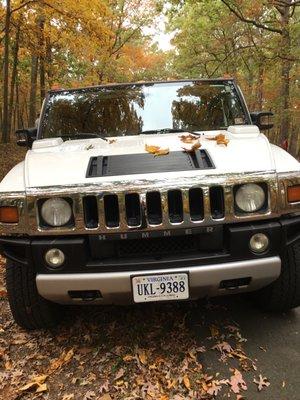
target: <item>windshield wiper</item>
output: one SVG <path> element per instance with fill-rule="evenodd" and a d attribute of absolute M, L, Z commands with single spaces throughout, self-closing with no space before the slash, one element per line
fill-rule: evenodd
<path fill-rule="evenodd" d="M 140 134 L 160 134 L 177 133 L 183 133 L 185 132 L 190 133 L 196 136 L 200 136 L 200 134 L 188 129 L 179 129 L 169 128 L 166 128 L 162 129 L 148 130 L 140 132 Z"/>
<path fill-rule="evenodd" d="M 91 139 L 95 138 L 99 138 L 105 141 L 108 141 L 108 139 L 104 136 L 100 134 L 94 133 L 87 133 L 83 132 L 81 133 L 77 133 L 70 135 L 64 135 L 60 136 L 63 138 L 74 139 L 86 139 L 90 138 Z"/>

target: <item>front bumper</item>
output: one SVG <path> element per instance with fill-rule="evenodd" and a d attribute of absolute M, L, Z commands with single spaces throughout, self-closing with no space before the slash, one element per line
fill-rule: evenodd
<path fill-rule="evenodd" d="M 101 273 L 89 274 L 85 273 L 73 274 L 52 274 L 54 275 L 41 274 L 37 275 L 36 281 L 38 290 L 41 296 L 51 301 L 63 304 L 85 303 L 102 304 L 128 304 L 133 302 L 131 282 L 131 278 L 136 275 L 145 274 L 145 271 L 137 271 L 134 273 L 129 272 L 111 273 Z M 228 289 L 223 288 L 222 282 L 237 280 L 241 282 L 246 279 L 249 283 L 229 290 L 232 293 L 236 293 L 256 290 L 268 285 L 280 275 L 281 269 L 281 261 L 279 257 L 270 257 L 261 259 L 193 267 L 192 268 L 147 270 L 147 274 L 153 274 L 185 272 L 189 274 L 190 290 L 190 298 L 195 299 L 208 296 L 210 297 L 228 293 Z M 99 297 L 85 302 L 83 298 L 75 298 L 71 299 L 70 293 L 86 291 L 88 293 L 94 291 L 99 293 Z"/>
<path fill-rule="evenodd" d="M 172 237 L 127 239 L 112 237 L 104 241 L 102 235 L 62 236 L 44 238 L 36 237 L 0 237 L 0 251 L 4 256 L 24 265 L 24 269 L 28 265 L 33 266 L 36 276 L 38 291 L 44 297 L 57 303 L 76 303 L 93 298 L 88 292 L 98 293 L 93 302 L 103 304 L 122 304 L 132 302 L 131 287 L 131 277 L 135 275 L 185 272 L 189 273 L 191 299 L 228 293 L 229 287 L 232 292 L 253 291 L 268 285 L 279 276 L 281 269 L 281 257 L 287 246 L 300 239 L 300 216 L 294 215 L 271 221 L 257 222 L 219 226 L 199 232 L 198 230 L 172 230 Z M 47 266 L 44 258 L 46 251 L 53 247 L 61 249 L 66 256 L 66 263 L 58 270 L 53 270 Z M 269 251 L 261 255 L 254 254 L 249 247 L 249 242 L 252 235 L 259 232 L 266 234 L 270 241 Z M 83 297 L 75 295 L 83 291 Z"/>

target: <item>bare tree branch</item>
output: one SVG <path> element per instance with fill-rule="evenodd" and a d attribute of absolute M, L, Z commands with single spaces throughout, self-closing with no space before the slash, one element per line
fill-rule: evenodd
<path fill-rule="evenodd" d="M 282 30 L 278 28 L 271 27 L 257 22 L 257 21 L 250 19 L 246 18 L 241 12 L 236 10 L 227 0 L 221 0 L 233 14 L 237 16 L 241 21 L 246 23 L 251 24 L 259 28 L 270 31 L 275 33 L 282 34 Z"/>

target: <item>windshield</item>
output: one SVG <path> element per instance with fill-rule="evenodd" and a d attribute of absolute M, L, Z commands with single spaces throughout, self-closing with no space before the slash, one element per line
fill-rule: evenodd
<path fill-rule="evenodd" d="M 233 82 L 228 81 L 212 82 L 198 81 L 196 82 L 181 82 L 155 83 L 139 85 L 111 86 L 68 91 L 52 92 L 49 97 L 41 124 L 42 137 L 61 137 L 70 139 L 87 134 L 109 137 L 115 136 L 136 135 L 174 130 L 203 131 L 221 129 L 225 129 L 230 125 L 248 124 L 249 122 Z"/>

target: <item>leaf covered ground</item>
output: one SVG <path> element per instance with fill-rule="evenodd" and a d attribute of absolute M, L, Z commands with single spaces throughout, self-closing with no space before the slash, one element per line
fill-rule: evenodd
<path fill-rule="evenodd" d="M 0 399 L 19 400 L 39 399 L 62 400 L 135 400 L 232 399 L 237 400 L 272 399 L 274 391 L 280 399 L 298 399 L 295 391 L 295 397 L 289 395 L 297 386 L 290 372 L 284 369 L 283 355 L 289 354 L 290 349 L 276 343 L 272 337 L 274 326 L 268 326 L 268 317 L 252 307 L 242 297 L 231 297 L 229 302 L 225 299 L 199 302 L 147 305 L 128 307 L 92 307 L 70 308 L 63 323 L 52 331 L 25 332 L 13 322 L 10 312 L 3 277 L 3 259 L 1 259 L 0 367 Z M 280 316 L 273 325 L 285 324 L 287 338 L 283 338 L 279 327 L 278 333 L 284 342 L 299 340 L 298 332 L 291 330 L 290 317 Z M 238 321 L 238 315 L 248 332 L 254 329 L 252 337 L 246 337 Z M 296 351 L 288 362 L 299 366 L 299 355 Z M 248 328 L 246 323 L 250 309 Z"/>
<path fill-rule="evenodd" d="M 210 303 L 186 303 L 167 305 L 150 305 L 130 307 L 89 307 L 83 310 L 71 309 L 63 325 L 50 332 L 35 332 L 27 333 L 14 324 L 10 313 L 2 278 L 2 292 L 0 326 L 0 389 L 3 399 L 59 399 L 63 400 L 76 399 L 92 400 L 127 399 L 157 399 L 164 400 L 228 398 L 247 399 L 248 386 L 254 385 L 261 390 L 268 390 L 269 380 L 260 369 L 258 360 L 251 358 L 244 347 L 247 340 L 243 335 L 238 324 L 230 319 L 230 314 L 224 306 Z M 212 356 L 219 365 L 217 370 L 210 367 L 208 361 Z M 223 316 L 222 321 L 213 317 L 220 312 Z"/>

